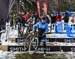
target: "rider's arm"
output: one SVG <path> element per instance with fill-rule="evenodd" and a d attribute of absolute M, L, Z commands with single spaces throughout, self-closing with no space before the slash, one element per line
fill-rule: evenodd
<path fill-rule="evenodd" d="M 39 22 L 34 25 L 33 26 L 33 32 L 35 29 L 39 24 Z"/>

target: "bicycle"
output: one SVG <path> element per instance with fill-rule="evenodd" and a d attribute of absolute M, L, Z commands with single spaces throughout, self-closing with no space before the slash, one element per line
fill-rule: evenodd
<path fill-rule="evenodd" d="M 33 53 L 37 51 L 38 47 L 38 43 L 39 43 L 37 36 L 38 38 L 38 34 L 37 33 L 39 32 L 35 31 L 31 33 L 31 40 L 29 45 L 29 49 L 28 50 L 30 54 L 31 49 L 33 51 L 34 49 L 34 52 Z"/>
<path fill-rule="evenodd" d="M 34 31 L 34 33 L 33 36 L 31 36 L 31 41 L 30 40 L 29 49 L 28 49 L 29 53 L 31 53 L 31 51 L 33 51 L 33 53 L 36 53 L 40 45 L 39 45 L 39 41 L 38 41 L 38 31 Z M 44 50 L 44 54 L 46 54 L 46 41 L 43 41 L 43 45 L 45 49 Z M 43 39 L 46 39 L 46 38 L 43 38 Z M 33 32 L 32 33 L 33 33 Z M 45 34 L 44 35 L 45 35 Z M 34 50 L 34 51 L 33 51 Z"/>
<path fill-rule="evenodd" d="M 33 31 L 29 31 L 31 32 L 26 33 L 24 45 L 24 49 L 25 47 L 27 51 L 36 50 L 38 46 L 38 41 L 36 33 L 35 35 L 36 31 L 35 33 Z M 32 46 L 33 48 L 34 49 L 31 48 Z"/>
<path fill-rule="evenodd" d="M 33 41 L 32 39 L 34 39 L 36 34 L 35 34 L 36 32 L 35 33 L 32 31 L 32 26 L 34 25 L 32 24 L 32 20 L 28 22 L 28 24 L 25 24 L 25 28 L 28 28 L 26 29 L 26 33 L 24 34 L 23 38 L 25 38 L 25 42 L 24 42 L 24 48 L 26 48 L 26 50 L 28 50 L 29 51 L 30 50 L 30 45 L 32 44 L 30 42 Z M 34 42 L 35 46 L 36 46 L 36 43 Z M 37 39 L 34 40 L 37 41 Z M 35 35 L 34 34 L 35 34 Z"/>
<path fill-rule="evenodd" d="M 35 31 L 30 30 L 30 28 L 33 28 L 29 26 L 31 25 L 31 22 L 29 23 L 27 27 L 27 30 L 25 35 L 25 42 L 24 42 L 24 47 L 27 48 L 27 50 L 30 53 L 32 50 L 34 54 L 37 51 L 38 48 L 38 43 L 40 42 L 38 41 L 38 28 L 35 29 Z M 44 46 L 46 46 L 46 42 L 43 42 Z M 30 28 L 29 27 L 30 27 Z"/>

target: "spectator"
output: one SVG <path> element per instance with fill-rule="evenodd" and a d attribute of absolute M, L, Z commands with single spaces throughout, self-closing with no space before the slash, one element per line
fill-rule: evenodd
<path fill-rule="evenodd" d="M 28 20 L 30 17 L 30 13 L 28 12 L 23 16 L 22 17 L 22 23 L 24 27 L 25 25 L 25 24 Z"/>
<path fill-rule="evenodd" d="M 56 22 L 61 22 L 62 21 L 62 17 L 58 11 L 58 13 L 56 17 Z"/>
<path fill-rule="evenodd" d="M 69 20 L 69 16 L 67 12 L 65 12 L 65 16 L 63 18 L 64 22 L 67 23 L 68 23 Z"/>
<path fill-rule="evenodd" d="M 23 16 L 22 16 L 25 21 L 27 21 L 28 20 L 30 16 L 29 12 L 28 12 Z"/>
<path fill-rule="evenodd" d="M 56 21 L 56 17 L 52 12 L 51 14 L 51 24 L 55 23 Z"/>

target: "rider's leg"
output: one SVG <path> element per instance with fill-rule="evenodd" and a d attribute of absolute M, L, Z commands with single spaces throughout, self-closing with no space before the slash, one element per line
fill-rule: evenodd
<path fill-rule="evenodd" d="M 42 38 L 39 36 L 38 39 L 38 46 L 40 46 L 40 43 Z"/>
<path fill-rule="evenodd" d="M 44 54 L 46 54 L 46 35 L 44 35 L 43 34 L 42 39 L 44 39 L 43 43 L 44 49 Z"/>
<path fill-rule="evenodd" d="M 43 42 L 44 48 L 44 54 L 46 54 L 46 42 L 45 41 Z"/>

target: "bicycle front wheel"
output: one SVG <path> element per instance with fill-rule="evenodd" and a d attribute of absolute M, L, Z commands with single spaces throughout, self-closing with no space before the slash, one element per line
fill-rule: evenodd
<path fill-rule="evenodd" d="M 29 51 L 33 51 L 33 52 L 37 51 L 38 45 L 38 38 L 36 37 L 37 38 L 32 38 L 32 39 L 29 46 Z"/>

